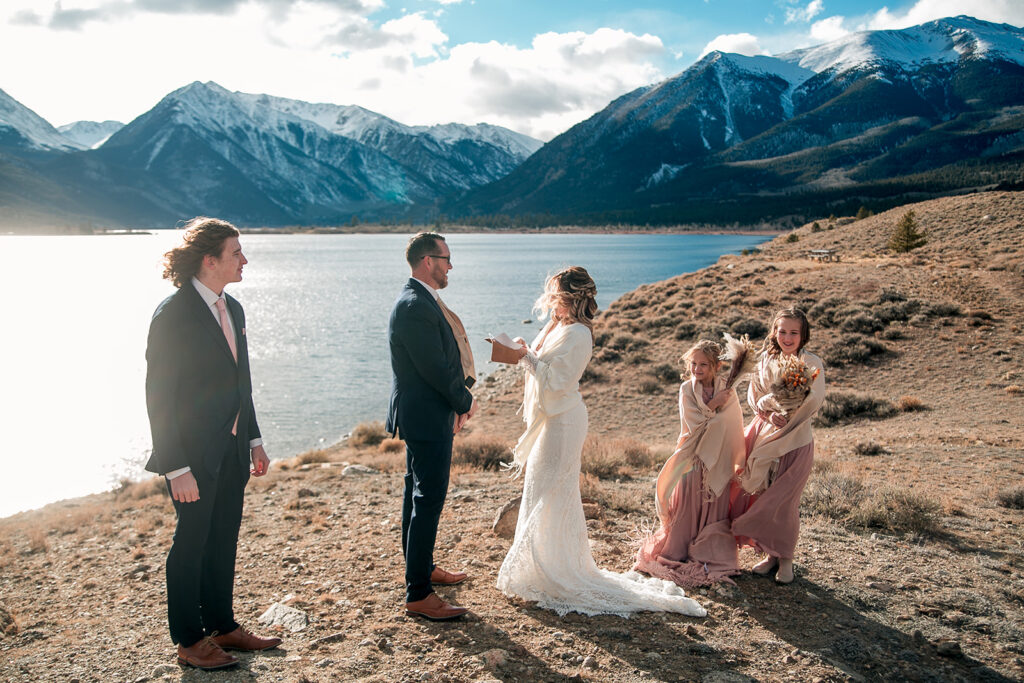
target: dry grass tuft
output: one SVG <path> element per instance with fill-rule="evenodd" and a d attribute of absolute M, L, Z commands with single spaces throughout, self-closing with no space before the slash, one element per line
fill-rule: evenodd
<path fill-rule="evenodd" d="M 398 450 L 379 450 L 372 452 L 359 455 L 359 464 L 365 465 L 382 472 L 401 472 L 405 470 L 406 466 L 406 461 L 404 449 L 404 442 L 398 441 L 401 446 Z"/>
<path fill-rule="evenodd" d="M 466 465 L 473 469 L 482 470 L 499 470 L 502 462 L 510 462 L 512 458 L 511 447 L 506 441 L 483 435 L 471 435 L 454 443 L 452 462 L 456 464 Z"/>
<path fill-rule="evenodd" d="M 856 526 L 880 529 L 900 533 L 909 533 L 919 535 L 927 535 L 934 534 L 938 527 L 938 514 L 942 506 L 938 501 L 903 487 L 886 486 L 871 492 L 851 513 L 850 522 Z"/>
<path fill-rule="evenodd" d="M 155 496 L 162 496 L 169 497 L 165 478 L 161 476 L 156 476 L 145 480 L 136 482 L 126 479 L 122 479 L 119 487 L 114 491 L 115 497 L 119 500 L 143 500 Z"/>
<path fill-rule="evenodd" d="M 386 434 L 383 422 L 377 421 L 372 422 L 364 422 L 357 425 L 352 431 L 347 441 L 347 445 L 357 448 L 378 446 L 388 435 Z"/>
<path fill-rule="evenodd" d="M 653 502 L 637 496 L 614 484 L 603 481 L 598 477 L 592 474 L 582 473 L 580 479 L 580 488 L 582 498 L 595 501 L 604 508 L 612 509 L 627 513 L 644 511 L 651 506 Z"/>
<path fill-rule="evenodd" d="M 313 450 L 307 451 L 295 457 L 293 465 L 297 466 L 319 463 L 330 462 L 331 458 L 327 451 L 320 449 Z"/>
<path fill-rule="evenodd" d="M 999 505 L 1006 508 L 1019 510 L 1024 509 L 1024 485 L 1001 490 L 997 495 Z"/>
<path fill-rule="evenodd" d="M 944 507 L 938 501 L 904 487 L 886 486 L 879 488 L 868 487 L 860 478 L 838 471 L 832 461 L 818 461 L 801 499 L 801 508 L 811 514 L 834 520 L 850 528 L 878 529 L 898 534 L 932 535 L 938 530 L 938 516 Z"/>
<path fill-rule="evenodd" d="M 378 445 L 378 451 L 382 453 L 399 453 L 405 451 L 405 444 L 403 440 L 395 438 L 386 438 Z"/>
<path fill-rule="evenodd" d="M 816 461 L 816 472 L 810 479 L 804 490 L 801 501 L 801 507 L 812 514 L 843 522 L 849 515 L 863 494 L 863 485 L 860 480 L 836 471 L 829 461 L 823 461 L 829 465 L 819 466 Z"/>
<path fill-rule="evenodd" d="M 596 435 L 589 435 L 584 444 L 581 459 L 581 468 L 582 472 L 593 475 L 599 478 L 607 478 L 618 474 L 625 463 L 623 455 L 616 450 L 612 441 L 604 439 Z"/>
<path fill-rule="evenodd" d="M 619 475 L 626 469 L 649 469 L 660 464 L 668 457 L 663 453 L 652 450 L 648 445 L 635 439 L 625 438 L 612 439 L 589 435 L 584 443 L 581 468 L 583 472 L 599 478 L 609 478 Z"/>
<path fill-rule="evenodd" d="M 37 524 L 28 527 L 23 530 L 28 544 L 28 549 L 30 553 L 45 553 L 48 549 L 48 544 L 46 536 L 46 531 L 42 526 Z"/>
<path fill-rule="evenodd" d="M 897 402 L 897 408 L 902 412 L 913 412 L 926 411 L 931 408 L 918 398 L 912 396 L 904 395 Z"/>

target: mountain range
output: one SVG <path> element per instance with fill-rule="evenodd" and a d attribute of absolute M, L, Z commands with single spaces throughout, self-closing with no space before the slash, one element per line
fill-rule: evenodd
<path fill-rule="evenodd" d="M 849 213 L 864 205 L 877 210 L 921 198 L 995 187 L 1024 188 L 1024 29 L 958 16 L 901 30 L 860 32 L 829 43 L 772 56 L 746 56 L 712 51 L 679 75 L 630 92 L 546 144 L 491 124 L 408 126 L 362 108 L 231 92 L 213 83 L 193 83 L 167 95 L 154 108 L 124 126 L 117 122 L 80 122 L 56 129 L 0 90 L 0 221 L 9 225 L 80 221 L 132 226 L 163 226 L 197 214 L 219 215 L 244 225 L 337 224 L 354 220 L 429 220 L 443 215 L 485 225 L 542 225 L 560 223 L 746 224 L 799 222 L 814 216 Z"/>
<path fill-rule="evenodd" d="M 443 208 L 451 215 L 472 217 L 477 222 L 541 224 L 557 222 L 701 223 L 714 224 L 801 221 L 809 217 L 856 211 L 861 204 L 880 209 L 914 199 L 994 186 L 1024 186 L 1024 30 L 960 16 L 902 30 L 859 32 L 827 44 L 768 57 L 711 52 L 679 75 L 620 97 L 603 110 L 550 141 L 507 177 L 473 190 Z"/>
<path fill-rule="evenodd" d="M 244 225 L 332 224 L 363 217 L 378 220 L 428 209 L 442 196 L 458 193 L 507 175 L 543 143 L 521 134 L 491 124 L 465 125 L 407 126 L 360 107 L 317 104 L 269 96 L 231 92 L 214 83 L 193 83 L 167 95 L 153 108 L 128 124 L 79 122 L 58 130 L 0 90 L 0 200 L 7 222 L 83 221 L 142 227 L 172 225 L 181 218 L 199 214 L 217 215 Z"/>

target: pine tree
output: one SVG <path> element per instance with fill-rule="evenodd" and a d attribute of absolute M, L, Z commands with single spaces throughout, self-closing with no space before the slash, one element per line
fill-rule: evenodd
<path fill-rule="evenodd" d="M 889 239 L 888 248 L 897 253 L 906 253 L 925 244 L 926 240 L 925 234 L 919 230 L 914 211 L 909 209 L 897 223 Z"/>

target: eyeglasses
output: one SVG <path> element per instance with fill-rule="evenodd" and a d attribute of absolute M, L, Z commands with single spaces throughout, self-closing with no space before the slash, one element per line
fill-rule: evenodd
<path fill-rule="evenodd" d="M 429 257 L 437 259 L 442 259 L 446 260 L 450 265 L 451 261 L 451 256 L 435 255 L 428 254 L 423 257 Z"/>

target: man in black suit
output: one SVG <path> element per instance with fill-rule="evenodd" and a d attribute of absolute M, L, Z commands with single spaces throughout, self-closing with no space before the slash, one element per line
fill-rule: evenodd
<path fill-rule="evenodd" d="M 397 299 L 391 312 L 388 331 L 393 380 L 386 429 L 405 441 L 407 460 L 402 517 L 402 544 L 406 567 L 406 612 L 433 620 L 451 619 L 466 613 L 468 609 L 448 604 L 433 592 L 432 584 L 453 585 L 466 579 L 466 573 L 445 571 L 433 564 L 433 552 L 438 526 L 448 487 L 453 436 L 477 410 L 477 404 L 469 389 L 475 379 L 471 350 L 461 321 L 442 302 L 437 292 L 447 286 L 447 274 L 452 268 L 450 252 L 444 238 L 437 233 L 419 233 L 410 239 L 405 253 L 412 275 Z"/>
<path fill-rule="evenodd" d="M 148 337 L 146 395 L 154 449 L 145 469 L 166 476 L 178 520 L 166 564 L 169 627 L 181 664 L 214 670 L 238 664 L 238 659 L 224 650 L 260 650 L 277 647 L 280 638 L 258 638 L 234 621 L 232 602 L 236 548 L 242 513 L 244 489 L 251 473 L 259 477 L 267 473 L 270 463 L 262 443 L 253 405 L 244 313 L 238 301 L 224 293 L 225 285 L 242 280 L 242 268 L 247 262 L 241 250 L 238 230 L 228 222 L 199 216 L 186 224 L 183 244 L 165 254 L 165 275 L 179 290 L 161 303 L 153 316 Z"/>

